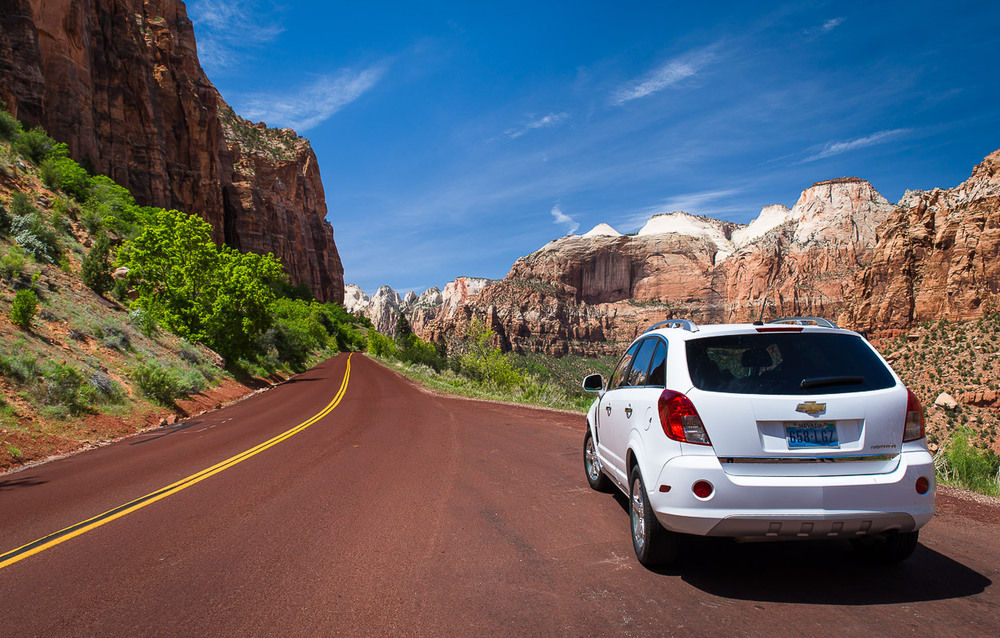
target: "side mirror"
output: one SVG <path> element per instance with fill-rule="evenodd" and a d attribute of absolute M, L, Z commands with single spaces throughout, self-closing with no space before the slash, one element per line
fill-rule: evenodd
<path fill-rule="evenodd" d="M 592 374 L 585 377 L 583 380 L 582 386 L 585 391 L 592 392 L 601 392 L 604 388 L 604 380 L 601 374 Z"/>

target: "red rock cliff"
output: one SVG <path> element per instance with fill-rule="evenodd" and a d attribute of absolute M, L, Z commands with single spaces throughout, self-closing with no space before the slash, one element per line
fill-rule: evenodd
<path fill-rule="evenodd" d="M 73 157 L 97 172 L 106 174 L 131 190 L 141 204 L 180 209 L 201 216 L 212 225 L 217 239 L 246 251 L 273 252 L 280 257 L 295 282 L 307 284 L 321 301 L 343 301 L 343 270 L 326 215 L 325 199 L 316 159 L 307 141 L 289 133 L 263 133 L 264 142 L 294 137 L 290 144 L 277 150 L 248 144 L 233 130 L 255 126 L 235 116 L 206 77 L 198 61 L 193 29 L 182 0 L 4 0 L 0 5 L 0 96 L 13 114 L 29 124 L 41 124 L 54 138 L 68 144 Z"/>
<path fill-rule="evenodd" d="M 855 275 L 870 262 L 878 225 L 886 219 L 893 207 L 867 182 L 854 177 L 817 183 L 803 191 L 793 210 L 778 206 L 765 208 L 758 219 L 746 226 L 679 213 L 654 217 L 636 236 L 623 236 L 611 231 L 564 237 L 515 262 L 507 277 L 490 285 L 451 316 L 432 321 L 425 331 L 427 338 L 446 340 L 462 333 L 467 322 L 474 318 L 483 320 L 497 332 L 499 345 L 519 351 L 539 351 L 551 354 L 613 354 L 653 322 L 678 316 L 701 322 L 748 321 L 785 315 L 816 315 L 838 318 Z"/>
<path fill-rule="evenodd" d="M 995 151 L 976 167 L 967 181 L 952 189 L 908 192 L 880 231 L 881 237 L 874 248 L 871 262 L 855 281 L 844 320 L 860 328 L 875 332 L 906 330 L 918 323 L 946 319 L 957 321 L 976 319 L 986 314 L 1000 311 L 1000 164 L 1000 151 Z"/>

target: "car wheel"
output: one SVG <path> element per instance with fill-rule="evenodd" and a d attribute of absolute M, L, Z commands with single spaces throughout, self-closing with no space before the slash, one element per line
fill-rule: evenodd
<path fill-rule="evenodd" d="M 585 437 L 583 457 L 584 461 L 584 467 L 588 482 L 591 488 L 597 491 L 604 492 L 609 492 L 612 486 L 609 478 L 602 472 L 600 460 L 597 455 L 596 447 L 589 426 Z"/>
<path fill-rule="evenodd" d="M 895 563 L 907 559 L 914 551 L 917 546 L 919 531 L 903 533 L 892 533 L 871 537 L 866 537 L 851 539 L 851 543 L 863 558 L 877 562 L 886 563 Z"/>
<path fill-rule="evenodd" d="M 677 534 L 664 529 L 656 518 L 650 503 L 638 466 L 632 468 L 630 476 L 630 485 L 629 510 L 633 545 L 637 559 L 645 566 L 663 565 L 672 562 L 678 553 L 679 539 Z"/>

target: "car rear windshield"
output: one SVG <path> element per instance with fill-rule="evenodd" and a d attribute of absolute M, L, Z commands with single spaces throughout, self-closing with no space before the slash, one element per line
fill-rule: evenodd
<path fill-rule="evenodd" d="M 893 387 L 896 382 L 891 372 L 860 337 L 851 334 L 809 333 L 760 333 L 707 337 L 688 341 L 685 346 L 691 380 L 697 388 L 713 392 L 796 395 L 857 392 Z"/>

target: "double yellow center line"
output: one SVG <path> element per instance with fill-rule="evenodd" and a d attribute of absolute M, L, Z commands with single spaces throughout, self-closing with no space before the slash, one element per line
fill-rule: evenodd
<path fill-rule="evenodd" d="M 306 421 L 265 442 L 177 482 L 117 507 L 104 513 L 81 522 L 0 555 L 0 569 L 81 535 L 183 490 L 238 464 L 286 440 L 322 419 L 333 411 L 341 401 L 347 389 L 351 367 L 351 356 L 349 354 L 342 383 L 338 392 L 330 403 L 321 411 Z"/>

